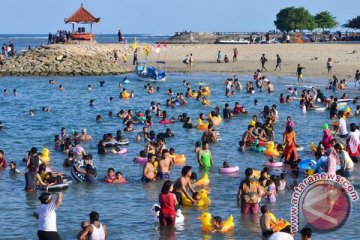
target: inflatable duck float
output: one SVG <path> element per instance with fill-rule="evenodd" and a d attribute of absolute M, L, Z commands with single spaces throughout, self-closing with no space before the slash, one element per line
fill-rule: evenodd
<path fill-rule="evenodd" d="M 51 159 L 50 154 L 50 150 L 46 148 L 43 148 L 42 151 L 41 156 L 39 156 L 40 162 L 41 160 L 40 164 L 43 163 L 46 165 L 48 165 L 49 164 Z"/>
<path fill-rule="evenodd" d="M 180 209 L 177 209 L 176 213 L 176 217 L 175 224 L 183 223 L 184 221 L 184 216 L 181 211 Z M 152 211 L 155 215 L 155 220 L 158 221 L 159 221 L 159 216 L 161 207 L 157 204 L 154 204 L 151 210 L 152 210 Z"/>
<path fill-rule="evenodd" d="M 271 212 L 268 213 L 271 219 L 270 225 L 271 229 L 275 232 L 279 232 L 280 231 L 289 225 L 290 225 L 289 222 L 288 222 L 283 219 L 277 219 L 275 215 Z"/>
<path fill-rule="evenodd" d="M 200 201 L 199 199 L 196 205 L 200 207 L 207 207 L 211 205 L 211 201 L 208 195 L 209 192 L 205 189 L 201 189 L 200 191 L 199 189 Z M 192 206 L 192 202 L 187 198 L 185 194 L 182 193 L 182 205 L 185 206 Z"/>
<path fill-rule="evenodd" d="M 213 224 L 212 226 L 211 221 L 212 217 L 211 214 L 207 212 L 203 212 L 198 218 L 202 223 L 202 231 L 205 232 L 212 232 L 214 229 Z M 231 214 L 222 224 L 222 228 L 216 232 L 222 232 L 222 233 L 231 231 L 232 230 L 233 230 L 235 225 L 233 220 L 233 216 Z"/>
<path fill-rule="evenodd" d="M 195 183 L 194 186 L 198 187 L 203 186 L 208 186 L 210 184 L 210 180 L 207 173 L 205 173 L 202 178 Z"/>
<path fill-rule="evenodd" d="M 279 156 L 279 152 L 275 149 L 275 145 L 273 141 L 270 141 L 269 143 L 268 141 L 267 148 L 264 152 L 264 155 L 273 157 L 277 157 Z"/>
<path fill-rule="evenodd" d="M 170 156 L 173 160 L 175 164 L 181 164 L 186 162 L 186 156 L 183 154 L 172 154 L 174 155 L 170 155 Z"/>
<path fill-rule="evenodd" d="M 205 96 L 210 96 L 211 94 L 210 88 L 207 86 L 201 91 L 201 96 L 207 97 Z"/>

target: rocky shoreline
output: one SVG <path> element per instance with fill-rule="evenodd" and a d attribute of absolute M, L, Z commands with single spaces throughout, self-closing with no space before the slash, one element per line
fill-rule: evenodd
<path fill-rule="evenodd" d="M 126 52 L 127 56 L 132 55 L 132 50 L 130 45 L 109 44 L 56 44 L 52 45 L 41 46 L 18 54 L 14 57 L 7 58 L 3 66 L 0 66 L 0 76 L 71 76 L 109 75 L 125 73 L 133 71 L 133 67 L 127 64 L 123 64 L 122 57 Z M 109 59 L 114 55 L 114 51 L 117 52 L 119 60 L 115 63 Z"/>

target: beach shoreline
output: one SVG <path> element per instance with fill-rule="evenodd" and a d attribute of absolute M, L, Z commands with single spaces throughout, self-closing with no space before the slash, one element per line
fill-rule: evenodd
<path fill-rule="evenodd" d="M 340 79 L 353 80 L 355 71 L 360 67 L 358 63 L 360 59 L 360 47 L 356 44 L 323 44 L 248 44 L 244 45 L 212 44 L 168 44 L 166 49 L 162 44 L 159 55 L 155 51 L 155 45 L 150 46 L 149 60 L 163 60 L 167 62 L 166 67 L 166 72 L 180 72 L 184 73 L 199 72 L 233 73 L 239 75 L 252 75 L 256 69 L 261 68 L 260 60 L 261 54 L 266 54 L 267 59 L 265 75 L 278 76 L 295 76 L 297 63 L 305 67 L 304 74 L 304 80 L 308 76 L 328 79 L 335 75 Z M 129 73 L 134 72 L 132 44 L 54 44 L 56 45 L 43 46 L 29 50 L 5 61 L 4 65 L 0 67 L 0 76 L 48 76 L 111 75 Z M 194 58 L 194 65 L 190 68 L 183 63 L 186 55 L 192 53 Z M 230 61 L 229 63 L 216 63 L 217 51 L 222 52 L 222 58 L 227 55 Z M 329 57 L 333 59 L 333 74 L 327 74 L 326 62 Z M 276 63 L 276 53 L 282 58 L 282 71 L 274 71 Z M 138 60 L 146 58 L 143 48 L 148 44 L 140 44 Z M 234 48 L 238 49 L 239 54 L 236 62 L 232 61 Z M 117 63 L 113 63 L 110 59 L 114 54 L 116 50 L 118 57 Z M 123 62 L 123 55 L 127 54 L 127 63 Z"/>

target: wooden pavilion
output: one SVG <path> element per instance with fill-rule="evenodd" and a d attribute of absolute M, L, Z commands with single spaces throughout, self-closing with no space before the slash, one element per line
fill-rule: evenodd
<path fill-rule="evenodd" d="M 83 7 L 83 4 L 81 4 L 81 7 L 73 14 L 69 17 L 64 19 L 64 21 L 66 24 L 71 22 L 72 26 L 71 40 L 92 40 L 94 39 L 94 35 L 92 32 L 92 24 L 94 23 L 98 23 L 100 22 L 100 18 L 95 17 Z M 77 31 L 75 31 L 75 24 L 90 24 L 90 31 L 88 32 L 85 31 L 85 27 L 78 27 Z"/>

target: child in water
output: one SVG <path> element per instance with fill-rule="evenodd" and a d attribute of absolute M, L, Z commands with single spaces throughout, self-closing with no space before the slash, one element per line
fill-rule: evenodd
<path fill-rule="evenodd" d="M 199 192 L 194 192 L 192 196 L 193 199 L 197 201 L 201 200 Z"/>
<path fill-rule="evenodd" d="M 213 227 L 212 233 L 213 232 L 221 231 L 222 229 L 222 218 L 219 216 L 214 216 L 211 223 Z"/>
<path fill-rule="evenodd" d="M 284 191 L 286 187 L 286 173 L 281 173 L 280 175 L 280 179 L 279 184 L 278 191 Z"/>
<path fill-rule="evenodd" d="M 82 234 L 86 229 L 89 225 L 90 224 L 86 221 L 82 221 L 81 224 L 81 229 L 78 233 L 77 235 L 77 239 L 80 239 L 80 237 Z"/>
<path fill-rule="evenodd" d="M 125 183 L 127 182 L 126 178 L 122 177 L 122 174 L 120 171 L 116 172 L 115 177 L 115 179 L 113 181 L 113 183 Z"/>
<path fill-rule="evenodd" d="M 228 162 L 226 161 L 224 161 L 223 164 L 223 168 L 229 168 L 230 167 Z"/>
<path fill-rule="evenodd" d="M 276 186 L 275 184 L 276 178 L 274 175 L 269 178 L 271 179 L 267 182 L 268 188 L 267 195 L 268 199 L 271 203 L 276 202 Z"/>
<path fill-rule="evenodd" d="M 10 162 L 10 166 L 9 173 L 12 175 L 22 175 L 23 173 L 19 170 L 16 168 L 16 162 L 12 161 Z"/>

